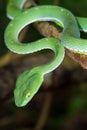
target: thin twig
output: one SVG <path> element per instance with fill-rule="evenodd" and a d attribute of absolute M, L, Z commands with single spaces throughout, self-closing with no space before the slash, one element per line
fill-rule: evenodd
<path fill-rule="evenodd" d="M 51 105 L 52 97 L 52 93 L 46 93 L 45 96 L 45 100 L 43 105 L 42 110 L 40 114 L 40 116 L 36 125 L 34 129 L 35 130 L 42 130 L 44 126 L 46 121 L 49 114 L 50 109 Z"/>

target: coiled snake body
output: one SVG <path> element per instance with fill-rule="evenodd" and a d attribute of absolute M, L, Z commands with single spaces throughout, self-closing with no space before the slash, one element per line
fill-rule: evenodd
<path fill-rule="evenodd" d="M 87 19 L 85 18 L 76 17 L 69 11 L 68 10 L 58 6 L 48 5 L 46 5 L 34 7 L 30 9 L 24 10 L 22 9 L 25 2 L 24 0 L 9 0 L 7 9 L 8 15 L 9 18 L 13 19 L 9 24 L 6 29 L 5 34 L 5 41 L 8 48 L 12 51 L 16 53 L 23 54 L 30 53 L 42 50 L 43 49 L 51 49 L 55 54 L 54 58 L 50 63 L 40 66 L 36 67 L 29 71 L 25 71 L 24 73 L 20 75 L 17 81 L 15 90 L 14 91 L 15 102 L 17 106 L 22 107 L 20 106 L 25 106 L 32 98 L 38 90 L 42 84 L 44 75 L 52 71 L 58 67 L 61 63 L 64 57 L 64 47 L 68 49 L 78 53 L 85 54 L 87 53 L 87 40 L 81 39 L 80 38 L 80 29 L 84 31 L 87 31 Z M 22 29 L 27 25 L 37 21 L 54 21 L 60 22 L 63 26 L 63 32 L 61 37 L 61 41 L 55 38 L 44 38 L 31 43 L 31 44 L 28 43 L 24 44 L 20 43 L 18 39 L 19 34 Z"/>

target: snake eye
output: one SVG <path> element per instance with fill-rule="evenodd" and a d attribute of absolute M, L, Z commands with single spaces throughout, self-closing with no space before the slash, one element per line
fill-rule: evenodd
<path fill-rule="evenodd" d="M 26 98 L 29 98 L 30 97 L 30 93 L 27 93 L 26 96 Z"/>

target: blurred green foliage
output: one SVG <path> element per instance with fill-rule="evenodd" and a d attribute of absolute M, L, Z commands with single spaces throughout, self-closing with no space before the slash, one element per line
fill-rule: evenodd
<path fill-rule="evenodd" d="M 85 16 L 87 17 L 87 12 L 86 14 L 87 10 L 87 0 L 82 0 L 84 1 L 80 0 L 69 0 L 71 1 L 65 0 L 60 0 L 59 2 L 59 6 L 60 5 L 72 11 L 76 16 L 79 16 L 84 17 L 82 16 L 86 17 Z"/>

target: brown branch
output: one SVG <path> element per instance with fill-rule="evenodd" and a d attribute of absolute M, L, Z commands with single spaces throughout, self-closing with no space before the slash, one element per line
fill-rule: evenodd
<path fill-rule="evenodd" d="M 87 55 L 75 53 L 67 49 L 66 48 L 66 52 L 68 56 L 76 62 L 80 64 L 84 69 L 87 69 Z"/>

